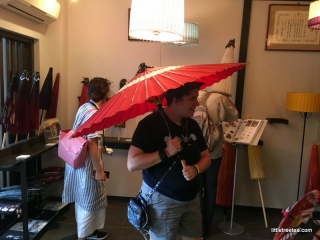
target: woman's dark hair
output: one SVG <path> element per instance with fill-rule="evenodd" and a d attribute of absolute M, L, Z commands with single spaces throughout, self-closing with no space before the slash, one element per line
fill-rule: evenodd
<path fill-rule="evenodd" d="M 172 104 L 174 96 L 176 99 L 181 100 L 183 96 L 187 95 L 194 89 L 198 89 L 204 84 L 201 82 L 188 82 L 178 88 L 174 89 L 171 89 L 166 92 L 165 97 L 167 102 L 167 106 L 169 106 Z"/>
<path fill-rule="evenodd" d="M 88 85 L 88 95 L 91 100 L 95 102 L 98 102 L 105 98 L 106 98 L 107 93 L 109 92 L 110 86 L 110 81 L 105 78 L 97 77 L 91 79 Z"/>

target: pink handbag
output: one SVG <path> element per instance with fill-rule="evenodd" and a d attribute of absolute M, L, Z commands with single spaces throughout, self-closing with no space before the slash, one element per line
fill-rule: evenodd
<path fill-rule="evenodd" d="M 73 130 L 67 129 L 61 129 L 60 131 L 58 149 L 58 156 L 67 163 L 74 169 L 77 169 L 83 166 L 84 166 L 85 161 L 87 152 L 88 141 L 82 137 L 71 138 L 71 136 L 74 132 Z"/>

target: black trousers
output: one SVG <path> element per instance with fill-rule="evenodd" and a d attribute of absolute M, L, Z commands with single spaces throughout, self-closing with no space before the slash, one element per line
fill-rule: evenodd
<path fill-rule="evenodd" d="M 208 169 L 204 172 L 200 174 L 200 181 L 201 185 L 200 190 L 200 199 L 202 215 L 202 222 L 203 234 L 207 234 L 209 233 L 212 226 L 212 222 L 216 207 L 216 200 L 218 180 L 218 176 L 219 170 L 221 163 L 222 157 L 215 159 L 211 159 L 211 164 Z"/>

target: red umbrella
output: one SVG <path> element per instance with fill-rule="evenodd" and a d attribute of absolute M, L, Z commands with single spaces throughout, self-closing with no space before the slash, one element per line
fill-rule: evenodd
<path fill-rule="evenodd" d="M 231 206 L 232 204 L 233 181 L 235 162 L 235 150 L 230 143 L 224 142 L 223 145 L 223 151 L 221 164 L 220 169 L 218 175 L 218 182 L 217 189 L 216 204 L 222 206 Z"/>
<path fill-rule="evenodd" d="M 155 110 L 157 107 L 155 104 L 156 101 L 161 102 L 165 93 L 167 90 L 177 88 L 188 82 L 200 81 L 204 83 L 201 88 L 204 88 L 229 76 L 240 69 L 245 67 L 245 63 L 211 64 L 180 66 L 158 67 L 149 67 L 143 63 L 140 64 L 138 72 L 134 78 L 133 78 L 113 96 L 84 124 L 74 133 L 73 137 L 85 135 L 112 126 L 148 112 Z"/>
<path fill-rule="evenodd" d="M 283 217 L 278 229 L 295 229 L 299 228 L 302 223 L 307 223 L 312 214 L 316 207 L 319 203 L 320 198 L 320 194 L 318 190 L 313 190 L 305 195 L 296 202 L 293 206 L 283 210 Z M 293 239 L 297 232 L 298 231 L 293 231 L 289 232 L 283 231 L 285 232 L 277 232 L 274 237 L 274 240 L 288 240 Z"/>
<path fill-rule="evenodd" d="M 10 133 L 19 134 L 28 134 L 30 129 L 29 122 L 29 89 L 27 81 L 29 80 L 29 74 L 27 70 L 24 70 L 21 76 L 20 77 L 20 81 L 16 96 L 16 100 L 14 104 L 13 109 L 11 113 L 12 119 L 12 124 L 9 124 L 8 128 L 8 132 Z"/>
<path fill-rule="evenodd" d="M 84 83 L 83 84 L 81 92 L 81 95 L 79 100 L 79 104 L 78 107 L 79 107 L 90 100 L 88 94 L 87 95 L 88 88 L 89 78 L 84 78 L 84 80 L 80 83 Z"/>
<path fill-rule="evenodd" d="M 33 75 L 33 81 L 30 92 L 29 97 L 29 102 L 30 122 L 30 129 L 33 130 L 38 130 L 39 124 L 39 94 L 40 76 L 39 72 L 35 72 Z"/>
<path fill-rule="evenodd" d="M 52 91 L 52 97 L 51 106 L 47 112 L 45 117 L 46 119 L 51 118 L 56 118 L 56 115 L 58 100 L 59 89 L 60 73 L 57 73 L 54 84 Z"/>
<path fill-rule="evenodd" d="M 318 152 L 318 146 L 315 144 L 313 144 L 312 149 L 309 166 L 306 184 L 305 190 L 305 194 L 306 193 L 315 189 L 320 190 L 320 185 L 319 187 L 320 181 L 319 171 Z"/>

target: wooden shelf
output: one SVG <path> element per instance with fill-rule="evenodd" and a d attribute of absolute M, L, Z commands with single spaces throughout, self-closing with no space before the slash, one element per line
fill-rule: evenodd
<path fill-rule="evenodd" d="M 120 138 L 119 141 L 117 137 L 104 137 L 104 145 L 110 148 L 117 149 L 129 149 L 130 145 L 131 145 L 131 138 Z"/>
<path fill-rule="evenodd" d="M 13 170 L 20 165 L 21 162 L 27 161 L 36 157 L 48 151 L 57 146 L 58 145 L 52 146 L 45 146 L 47 145 L 44 142 L 40 143 L 39 143 L 27 149 L 22 152 L 14 154 L 12 154 L 6 157 L 0 159 L 0 170 L 3 171 L 11 171 Z M 18 160 L 15 158 L 23 153 L 23 155 L 30 155 L 30 157 L 23 159 Z"/>
<path fill-rule="evenodd" d="M 3 149 L 0 150 L 0 171 L 19 172 L 20 177 L 21 195 L 22 200 L 21 201 L 22 216 L 21 218 L 23 231 L 19 233 L 21 233 L 23 239 L 32 239 L 36 234 L 28 231 L 28 212 L 27 201 L 28 203 L 27 194 L 27 176 L 26 163 L 29 161 L 41 161 L 41 155 L 57 146 L 58 145 L 46 145 L 43 134 L 42 135 L 26 140 L 20 141 L 16 144 L 12 144 Z M 15 159 L 20 155 L 31 155 L 23 159 Z M 13 206 L 16 201 L 12 201 Z M 6 202 L 11 202 L 10 200 L 6 200 Z M 8 225 L 9 229 L 11 224 Z M 2 235 L 0 239 L 4 236 Z"/>

